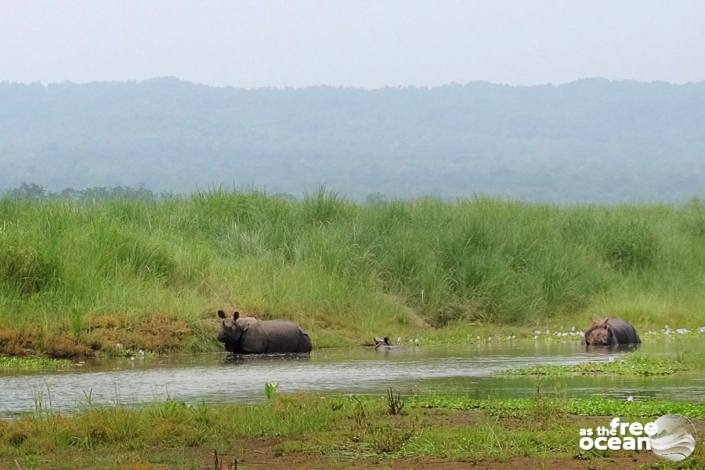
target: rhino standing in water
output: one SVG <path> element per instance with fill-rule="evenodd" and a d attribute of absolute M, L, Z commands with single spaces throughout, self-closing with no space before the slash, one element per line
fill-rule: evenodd
<path fill-rule="evenodd" d="M 313 347 L 309 335 L 300 328 L 296 323 L 283 320 L 259 320 L 253 317 L 243 317 L 236 311 L 231 318 L 227 318 L 224 311 L 218 310 L 218 316 L 221 320 L 221 328 L 216 339 L 224 344 L 227 351 L 238 354 L 298 353 L 309 353 Z"/>
<path fill-rule="evenodd" d="M 624 320 L 615 318 L 607 318 L 593 322 L 585 333 L 585 342 L 586 346 L 608 346 L 631 345 L 636 345 L 641 343 L 639 336 L 633 326 Z"/>

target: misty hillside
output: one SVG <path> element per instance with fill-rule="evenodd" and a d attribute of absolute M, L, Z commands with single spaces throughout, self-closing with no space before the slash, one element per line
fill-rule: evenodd
<path fill-rule="evenodd" d="M 137 82 L 111 82 L 87 84 L 27 85 L 0 83 L 0 190 L 18 186 L 21 182 L 34 182 L 53 190 L 91 186 L 142 185 L 156 191 L 187 192 L 219 185 L 263 188 L 271 193 L 286 192 L 298 195 L 324 184 L 330 189 L 361 200 L 371 193 L 405 197 L 427 194 L 445 197 L 469 196 L 480 193 L 534 200 L 570 201 L 679 200 L 705 194 L 705 82 L 683 85 L 586 79 L 560 86 L 516 87 L 478 83 L 429 88 L 389 88 L 374 90 L 324 87 L 250 90 L 208 87 L 168 78 Z"/>

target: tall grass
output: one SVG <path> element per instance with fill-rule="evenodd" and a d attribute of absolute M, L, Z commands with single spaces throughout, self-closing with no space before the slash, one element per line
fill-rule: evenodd
<path fill-rule="evenodd" d="M 157 314 L 183 319 L 195 332 L 204 331 L 213 312 L 223 306 L 236 306 L 264 317 L 289 317 L 302 323 L 323 346 L 417 324 L 419 316 L 439 326 L 458 320 L 538 324 L 554 316 L 590 315 L 606 312 L 649 324 L 705 323 L 705 203 L 697 200 L 683 205 L 556 206 L 480 198 L 449 203 L 430 198 L 357 205 L 323 190 L 297 202 L 257 192 L 245 193 L 218 191 L 196 194 L 189 198 L 155 201 L 119 200 L 92 202 L 0 200 L 0 328 L 35 331 L 43 339 L 64 330 L 79 336 L 91 328 L 91 320 L 105 315 L 136 319 Z"/>

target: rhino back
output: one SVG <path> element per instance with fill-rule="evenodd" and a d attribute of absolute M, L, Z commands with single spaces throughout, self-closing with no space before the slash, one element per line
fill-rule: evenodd
<path fill-rule="evenodd" d="M 300 351 L 300 344 L 302 341 L 302 336 L 307 336 L 296 323 L 283 320 L 270 320 L 266 321 L 260 321 L 257 325 L 257 329 L 266 339 L 266 350 L 261 352 L 276 353 L 309 352 L 310 348 L 306 351 Z M 310 346 L 310 338 L 309 340 L 309 348 Z"/>
<path fill-rule="evenodd" d="M 627 322 L 621 319 L 608 319 L 608 325 L 611 337 L 613 337 L 616 344 L 631 344 L 640 343 L 640 339 L 634 327 Z"/>

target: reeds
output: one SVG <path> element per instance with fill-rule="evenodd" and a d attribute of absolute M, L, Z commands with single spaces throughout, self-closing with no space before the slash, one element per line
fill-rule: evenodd
<path fill-rule="evenodd" d="M 705 203 L 696 200 L 683 205 L 560 206 L 481 198 L 447 203 L 433 198 L 356 204 L 324 190 L 298 201 L 257 192 L 228 192 L 217 190 L 182 199 L 79 201 L 28 201 L 0 200 L 0 328 L 31 329 L 40 341 L 65 330 L 78 338 L 90 331 L 91 318 L 109 316 L 132 319 L 161 313 L 187 322 L 196 334 L 204 329 L 203 322 L 220 306 L 234 305 L 264 317 L 287 317 L 298 321 L 323 343 L 336 342 L 341 338 L 361 338 L 411 325 L 410 312 L 437 326 L 463 321 L 539 324 L 549 318 L 610 312 L 643 323 L 705 322 Z"/>

